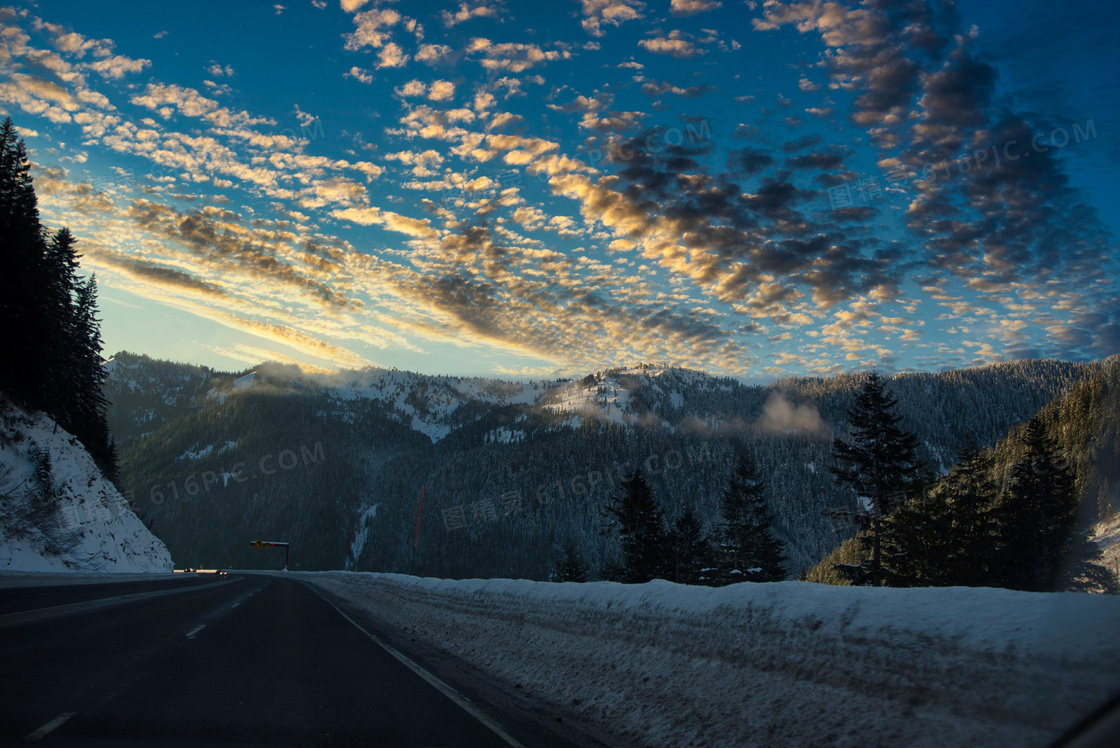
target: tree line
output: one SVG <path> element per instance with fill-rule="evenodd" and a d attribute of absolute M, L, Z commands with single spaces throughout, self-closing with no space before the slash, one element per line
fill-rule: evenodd
<path fill-rule="evenodd" d="M 9 117 L 0 124 L 0 281 L 4 289 L 2 300 L 3 323 L 0 327 L 0 348 L 5 354 L 0 367 L 0 387 L 6 396 L 28 408 L 44 412 L 80 440 L 109 480 L 116 480 L 116 454 L 105 418 L 106 404 L 103 392 L 102 346 L 95 277 L 83 278 L 79 273 L 78 241 L 66 227 L 51 234 L 41 223 L 25 145 Z"/>
<path fill-rule="evenodd" d="M 836 463 L 830 468 L 837 482 L 848 489 L 857 504 L 850 517 L 861 524 L 861 532 L 808 575 L 810 580 L 879 586 L 988 586 L 1030 591 L 1093 590 L 1117 591 L 1115 578 L 1096 562 L 1101 552 L 1088 536 L 1095 517 L 1083 510 L 1072 463 L 1062 452 L 1041 416 L 1034 416 L 1014 437 L 1014 458 L 1008 460 L 1005 481 L 1000 480 L 995 450 L 967 446 L 946 476 L 935 479 L 917 457 L 917 438 L 899 427 L 900 417 L 894 413 L 897 402 L 874 371 L 865 383 L 849 415 L 851 439 L 837 438 L 834 443 Z"/>
<path fill-rule="evenodd" d="M 1115 578 L 1097 562 L 1101 553 L 1089 536 L 1093 520 L 1112 513 L 1107 479 L 1100 479 L 1102 498 L 1087 510 L 1080 498 L 1075 467 L 1051 434 L 1043 415 L 1037 415 L 1016 433 L 1002 460 L 997 460 L 997 450 L 968 445 L 948 473 L 941 477 L 920 457 L 916 435 L 902 428 L 896 400 L 882 378 L 874 371 L 867 376 L 848 414 L 850 434 L 833 440 L 831 473 L 836 484 L 848 493 L 852 509 L 829 512 L 834 519 L 859 523 L 859 531 L 806 576 L 811 581 L 874 586 L 987 586 L 1029 591 L 1096 590 L 1119 592 Z M 667 527 L 661 507 L 639 469 L 608 502 L 609 530 L 619 535 L 622 559 L 603 565 L 598 578 L 638 584 L 658 578 L 686 584 L 717 586 L 743 581 L 775 581 L 787 578 L 784 544 L 775 536 L 765 488 L 749 449 L 744 449 L 721 499 L 722 520 L 710 538 L 691 509 L 686 508 L 672 527 Z M 555 581 L 585 581 L 591 576 L 574 538 L 568 541 L 552 575 Z M 1101 388 L 1091 381 L 1081 389 Z"/>
<path fill-rule="evenodd" d="M 622 558 L 609 560 L 598 573 L 600 579 L 630 583 L 642 583 L 659 578 L 683 584 L 721 586 L 742 581 L 770 582 L 786 579 L 788 562 L 782 541 L 774 534 L 774 519 L 768 505 L 765 488 L 751 451 L 743 450 L 721 498 L 721 521 L 712 537 L 706 533 L 702 522 L 691 507 L 686 507 L 671 527 L 667 526 L 661 504 L 655 497 L 640 468 L 627 478 L 606 507 L 609 520 L 608 530 L 620 534 Z M 553 575 L 555 581 L 587 582 L 590 573 L 574 538 L 569 538 Z"/>

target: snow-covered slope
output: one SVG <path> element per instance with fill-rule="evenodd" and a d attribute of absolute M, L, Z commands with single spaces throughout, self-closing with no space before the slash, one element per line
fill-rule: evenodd
<path fill-rule="evenodd" d="M 1120 648 L 1114 628 L 1120 617 L 1120 597 L 1100 595 L 1027 593 L 983 588 L 887 589 L 824 586 L 807 583 L 741 584 L 715 589 L 657 581 L 643 585 L 551 583 L 496 579 L 455 581 L 382 574 L 328 572 L 297 575 L 362 607 L 398 645 L 460 658 L 503 693 L 519 692 L 542 700 L 558 718 L 594 726 L 639 745 L 666 746 L 1043 746 L 1120 688 Z"/>
<path fill-rule="evenodd" d="M 1101 550 L 1102 557 L 1100 563 L 1111 572 L 1120 580 L 1120 513 L 1098 523 L 1094 528 L 1092 539 Z"/>
<path fill-rule="evenodd" d="M 433 443 L 445 438 L 464 421 L 458 412 L 468 403 L 483 403 L 489 406 L 499 406 L 534 403 L 541 392 L 529 384 L 491 379 L 430 376 L 392 369 L 369 368 L 361 370 L 317 377 L 317 381 L 329 388 L 334 398 L 341 402 L 360 399 L 378 401 L 391 407 L 396 419 L 429 437 Z"/>
<path fill-rule="evenodd" d="M 114 486 L 107 481 L 79 441 L 43 414 L 31 414 L 6 403 L 0 413 L 0 571 L 171 572 L 173 562 L 164 544 L 149 532 Z"/>

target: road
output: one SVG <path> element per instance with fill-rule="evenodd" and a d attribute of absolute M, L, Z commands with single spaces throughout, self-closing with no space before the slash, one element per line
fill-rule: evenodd
<path fill-rule="evenodd" d="M 283 576 L 234 574 L 221 579 L 202 575 L 150 582 L 0 590 L 0 743 L 38 739 L 47 744 L 85 745 L 88 739 L 109 740 L 96 745 L 139 745 L 170 738 L 193 745 L 228 744 L 344 746 L 559 746 L 572 745 L 535 722 L 508 715 L 433 677 L 426 667 L 377 642 L 368 621 L 344 613 L 303 583 Z"/>

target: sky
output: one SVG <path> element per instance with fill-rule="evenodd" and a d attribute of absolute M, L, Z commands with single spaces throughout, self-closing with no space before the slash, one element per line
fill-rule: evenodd
<path fill-rule="evenodd" d="M 53 1 L 0 8 L 0 114 L 11 117 L 28 145 L 43 222 L 77 234 L 83 270 L 98 276 L 105 347 L 236 371 L 269 359 L 325 369 L 385 366 L 427 373 L 527 378 L 585 373 L 644 360 L 755 380 L 859 370 L 936 370 L 1027 357 L 1091 360 L 1120 352 L 1117 258 L 1120 101 L 1114 96 L 1120 25 L 1106 3 L 1075 4 L 1060 14 L 1040 2 L 743 2 L 739 0 L 454 0 L 288 0 L 284 2 L 100 3 Z"/>

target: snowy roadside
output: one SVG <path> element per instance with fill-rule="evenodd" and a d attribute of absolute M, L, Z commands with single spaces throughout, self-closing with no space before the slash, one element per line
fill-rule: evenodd
<path fill-rule="evenodd" d="M 539 583 L 520 580 L 438 580 L 388 574 L 324 572 L 294 574 L 360 607 L 381 625 L 452 653 L 511 690 L 516 687 L 556 709 L 630 741 L 661 746 L 716 746 L 735 745 L 846 746 L 1043 745 L 1120 688 L 1120 646 L 1114 633 L 1120 618 L 1120 598 L 1072 594 L 1037 594 L 987 589 L 881 589 L 832 587 L 805 583 L 743 584 L 718 589 L 687 587 L 659 581 L 644 585 Z"/>
<path fill-rule="evenodd" d="M 166 547 L 137 517 L 114 485 L 108 481 L 79 441 L 42 413 L 28 412 L 0 399 L 0 570 L 18 573 L 43 572 L 171 573 L 174 565 Z"/>

